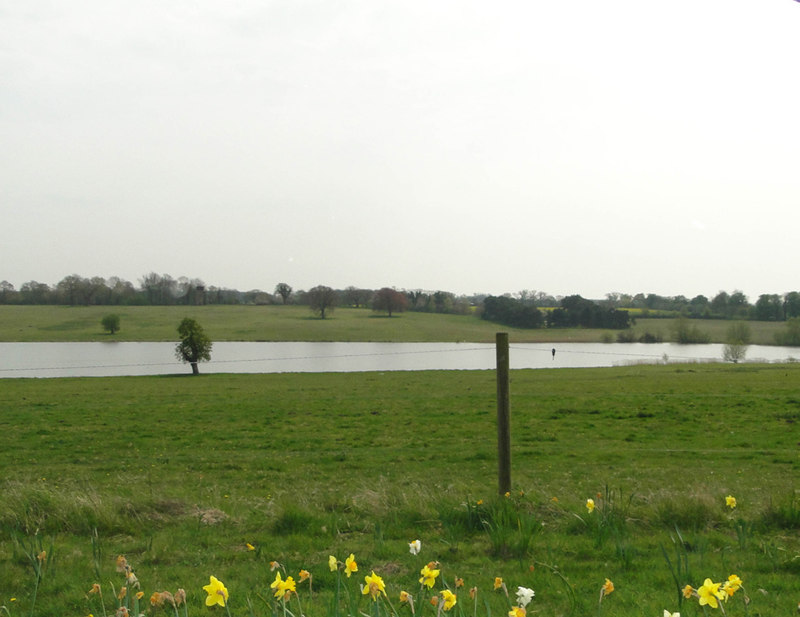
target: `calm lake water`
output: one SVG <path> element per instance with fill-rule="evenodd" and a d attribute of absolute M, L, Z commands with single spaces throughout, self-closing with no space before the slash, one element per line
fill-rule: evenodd
<path fill-rule="evenodd" d="M 413 370 L 436 370 L 495 369 L 495 344 L 450 343 L 298 343 L 217 342 L 213 344 L 212 361 L 200 364 L 201 373 L 343 372 Z M 0 378 L 147 375 L 188 373 L 191 369 L 174 358 L 175 343 L 104 342 L 100 343 L 0 343 Z M 511 344 L 510 349 L 511 368 L 546 368 L 603 367 L 644 363 L 722 361 L 723 345 L 644 344 L 558 343 L 554 344 Z M 800 347 L 748 346 L 745 362 L 779 362 L 800 360 Z"/>

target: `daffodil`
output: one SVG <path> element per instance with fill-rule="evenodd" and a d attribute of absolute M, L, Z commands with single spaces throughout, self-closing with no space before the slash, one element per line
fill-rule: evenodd
<path fill-rule="evenodd" d="M 522 607 L 526 607 L 528 605 L 535 595 L 535 593 L 532 589 L 520 586 L 517 590 L 516 595 L 517 602 L 518 606 Z"/>
<path fill-rule="evenodd" d="M 289 593 L 297 591 L 294 579 L 290 575 L 284 581 L 281 576 L 280 572 L 277 572 L 275 579 L 270 585 L 271 589 L 273 589 L 275 598 L 285 598 Z"/>
<path fill-rule="evenodd" d="M 508 613 L 508 617 L 526 617 L 526 609 L 523 607 L 516 606 L 518 607 L 512 607 Z"/>
<path fill-rule="evenodd" d="M 370 575 L 365 576 L 365 584 L 362 588 L 362 594 L 371 596 L 373 600 L 377 600 L 381 593 L 385 594 L 385 586 L 382 578 L 372 571 Z"/>
<path fill-rule="evenodd" d="M 683 589 L 682 591 L 684 598 L 688 599 L 692 597 L 694 595 L 695 591 L 693 587 L 687 584 Z"/>
<path fill-rule="evenodd" d="M 667 610 L 664 610 L 663 617 L 680 617 L 680 613 L 679 612 L 671 613 Z"/>
<path fill-rule="evenodd" d="M 180 588 L 176 592 L 174 598 L 177 607 L 181 605 L 186 603 L 186 593 L 184 589 Z"/>
<path fill-rule="evenodd" d="M 311 578 L 311 576 L 310 572 L 302 568 L 299 572 L 299 582 L 301 583 L 310 578 Z"/>
<path fill-rule="evenodd" d="M 601 595 L 605 596 L 613 592 L 615 588 L 613 583 L 610 579 L 606 578 L 604 583 L 601 589 Z"/>
<path fill-rule="evenodd" d="M 407 603 L 411 600 L 412 596 L 407 592 L 402 590 L 401 591 L 399 595 L 399 601 L 402 603 Z"/>
<path fill-rule="evenodd" d="M 503 586 L 503 579 L 500 577 L 496 577 L 495 576 L 493 589 L 496 590 L 501 589 Z"/>
<path fill-rule="evenodd" d="M 445 611 L 449 610 L 457 603 L 457 599 L 456 595 L 447 589 L 443 589 L 441 593 L 442 598 L 443 602 L 443 607 Z"/>
<path fill-rule="evenodd" d="M 205 601 L 206 606 L 212 606 L 214 605 L 225 606 L 229 596 L 228 591 L 222 582 L 212 575 L 210 578 L 210 583 L 202 587 L 207 592 L 207 597 Z"/>
<path fill-rule="evenodd" d="M 728 580 L 723 584 L 722 589 L 729 596 L 733 596 L 736 591 L 742 586 L 742 582 L 739 576 L 735 574 L 733 574 L 728 577 Z"/>
<path fill-rule="evenodd" d="M 331 572 L 335 572 L 338 568 L 338 561 L 335 556 L 331 555 L 330 554 L 328 562 L 329 568 Z"/>
<path fill-rule="evenodd" d="M 595 509 L 595 503 L 593 499 L 590 498 L 586 500 L 586 507 L 589 513 L 592 513 Z"/>
<path fill-rule="evenodd" d="M 440 572 L 438 569 L 434 569 L 435 564 L 432 562 L 425 565 L 420 572 L 421 576 L 419 580 L 420 583 L 426 586 L 430 589 L 434 586 L 436 577 L 438 576 Z"/>
<path fill-rule="evenodd" d="M 410 552 L 412 555 L 416 555 L 420 552 L 421 548 L 421 541 L 418 539 L 409 543 L 409 548 Z"/>
<path fill-rule="evenodd" d="M 699 598 L 699 603 L 701 606 L 708 605 L 715 609 L 718 608 L 718 601 L 723 600 L 726 596 L 725 592 L 719 590 L 720 583 L 713 583 L 710 578 L 706 578 L 702 586 L 697 591 Z"/>
<path fill-rule="evenodd" d="M 727 495 L 725 499 L 726 506 L 732 509 L 736 508 L 737 503 L 736 498 L 731 495 Z"/>
<path fill-rule="evenodd" d="M 351 553 L 345 561 L 345 572 L 348 579 L 352 574 L 358 570 L 357 564 L 355 560 L 354 554 Z"/>
<path fill-rule="evenodd" d="M 254 546 L 248 542 L 247 544 L 246 542 L 246 547 L 248 551 L 254 551 L 256 550 Z"/>

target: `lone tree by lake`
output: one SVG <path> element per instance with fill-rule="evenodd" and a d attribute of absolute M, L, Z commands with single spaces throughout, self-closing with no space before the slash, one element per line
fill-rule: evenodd
<path fill-rule="evenodd" d="M 176 357 L 183 362 L 191 364 L 193 375 L 199 375 L 198 362 L 203 361 L 209 361 L 211 356 L 212 342 L 205 334 L 202 327 L 198 324 L 196 320 L 189 318 L 184 318 L 178 327 L 178 332 L 181 339 L 176 346 Z"/>
<path fill-rule="evenodd" d="M 119 315 L 113 314 L 109 314 L 104 316 L 101 320 L 101 324 L 105 331 L 112 335 L 120 330 L 120 319 Z"/>

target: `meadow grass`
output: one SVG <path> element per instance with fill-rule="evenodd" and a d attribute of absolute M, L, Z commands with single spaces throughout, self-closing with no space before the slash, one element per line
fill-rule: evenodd
<path fill-rule="evenodd" d="M 661 615 L 664 609 L 701 616 L 696 600 L 681 600 L 679 586 L 740 575 L 752 605 L 729 604 L 728 614 L 789 615 L 797 609 L 800 566 L 800 502 L 798 495 L 800 398 L 798 365 L 702 365 L 511 371 L 513 490 L 508 497 L 497 496 L 495 374 L 491 371 L 238 375 L 3 380 L 0 392 L 0 603 L 13 615 L 28 615 L 37 586 L 36 615 L 102 615 L 97 595 L 87 594 L 93 583 L 101 583 L 110 615 L 122 580 L 113 565 L 118 554 L 127 556 L 145 592 L 186 588 L 190 614 L 205 614 L 203 586 L 212 574 L 228 585 L 232 615 L 248 615 L 247 597 L 256 603 L 255 614 L 282 614 L 269 589 L 273 559 L 296 579 L 302 567 L 313 573 L 313 595 L 300 591 L 307 615 L 330 615 L 340 579 L 327 566 L 329 554 L 341 560 L 353 552 L 359 564 L 358 577 L 344 581 L 362 612 L 375 614 L 356 586 L 371 570 L 384 577 L 395 608 L 400 588 L 418 592 L 419 569 L 430 560 L 440 562 L 440 582 L 455 590 L 455 577 L 465 578 L 455 614 L 473 615 L 466 588 L 479 587 L 479 615 L 506 615 L 509 603 L 491 587 L 495 576 L 503 577 L 512 595 L 517 584 L 537 590 L 529 613 L 553 615 Z M 598 606 L 598 592 L 606 577 L 617 589 Z M 407 543 L 420 538 L 422 553 L 411 556 Z M 736 496 L 737 509 L 726 508 L 725 496 Z M 590 497 L 598 507 L 590 514 L 585 505 Z M 36 562 L 47 566 L 38 580 Z M 436 609 L 416 607 L 434 617 Z"/>
<path fill-rule="evenodd" d="M 338 308 L 324 320 L 317 317 L 305 306 L 211 306 L 189 307 L 179 306 L 89 307 L 0 305 L 0 342 L 103 341 L 177 341 L 177 326 L 184 317 L 196 319 L 213 341 L 297 341 L 494 342 L 497 330 L 507 331 L 512 342 L 598 342 L 616 339 L 617 331 L 579 328 L 557 329 L 530 329 L 510 328 L 482 320 L 474 314 L 454 315 L 409 312 L 389 317 L 368 309 Z M 637 337 L 647 332 L 661 335 L 664 341 L 673 340 L 672 319 L 638 318 L 633 329 Z M 753 344 L 774 344 L 774 334 L 785 327 L 783 323 L 749 322 Z M 700 330 L 709 334 L 713 343 L 725 342 L 730 320 L 693 320 Z M 104 332 L 100 320 L 110 312 L 120 316 L 121 330 L 113 335 Z"/>

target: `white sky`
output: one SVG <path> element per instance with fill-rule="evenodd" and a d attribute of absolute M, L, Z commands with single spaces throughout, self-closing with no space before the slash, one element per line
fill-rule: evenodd
<path fill-rule="evenodd" d="M 798 263 L 800 204 L 800 2 L 793 0 L 577 0 L 567 1 L 375 0 L 308 1 L 0 0 L 0 277 L 18 286 L 31 279 L 54 284 L 67 275 L 122 277 L 136 284 L 149 271 L 201 278 L 209 285 L 272 291 L 276 284 L 415 288 L 497 293 L 527 289 L 597 298 L 611 292 L 697 295 L 740 289 L 754 302 L 760 294 L 800 290 Z"/>

